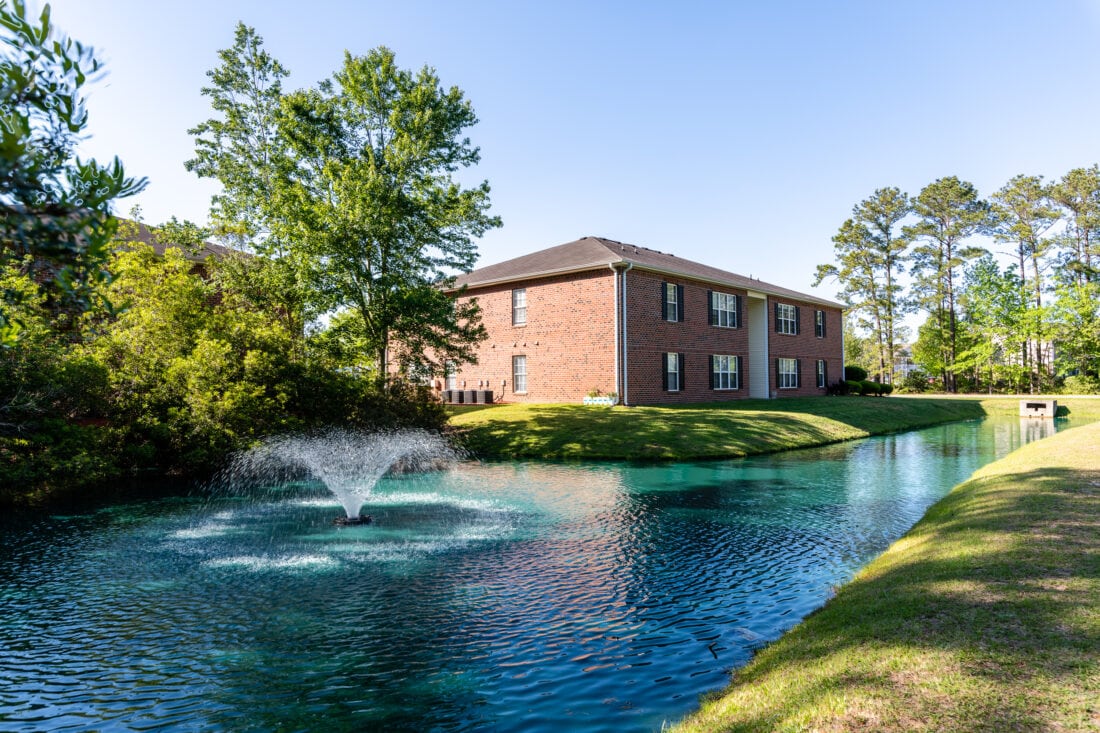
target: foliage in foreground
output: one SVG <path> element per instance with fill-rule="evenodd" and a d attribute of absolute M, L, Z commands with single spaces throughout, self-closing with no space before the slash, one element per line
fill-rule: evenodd
<path fill-rule="evenodd" d="M 17 267 L 48 286 L 53 298 L 70 310 L 81 311 L 90 308 L 95 287 L 107 278 L 102 266 L 108 258 L 116 224 L 110 214 L 111 201 L 141 192 L 147 181 L 127 177 L 117 156 L 107 165 L 74 156 L 87 122 L 83 87 L 103 70 L 92 49 L 58 33 L 51 21 L 49 4 L 35 21 L 23 0 L 0 1 L 0 165 L 0 268 Z M 19 320 L 18 291 L 0 290 L 0 349 L 15 346 L 27 325 Z"/>
<path fill-rule="evenodd" d="M 28 326 L 18 348 L 0 350 L 0 502 L 20 502 L 60 491 L 74 491 L 150 470 L 160 474 L 199 475 L 215 470 L 226 455 L 268 435 L 336 424 L 374 429 L 412 426 L 440 429 L 446 417 L 441 406 L 415 387 L 397 384 L 381 390 L 379 382 L 339 368 L 324 354 L 299 341 L 278 314 L 251 299 L 241 280 L 261 273 L 227 264 L 223 271 L 211 261 L 212 278 L 201 277 L 179 249 L 171 248 L 160 258 L 145 244 L 120 251 L 110 263 L 114 279 L 106 295 L 127 307 L 117 317 L 95 312 L 67 329 L 60 329 L 35 283 L 10 269 L 1 284 L 25 290 L 20 317 Z"/>
<path fill-rule="evenodd" d="M 676 730 L 687 731 L 872 730 L 884 731 L 941 730 L 1095 730 L 1099 721 L 1100 653 L 1096 631 L 1100 623 L 1100 579 L 1096 561 L 1100 531 L 1100 464 L 1093 449 L 1100 443 L 1100 424 L 1092 424 L 1031 444 L 981 470 L 928 511 L 924 519 L 820 609 L 738 672 L 731 686 L 708 701 Z"/>

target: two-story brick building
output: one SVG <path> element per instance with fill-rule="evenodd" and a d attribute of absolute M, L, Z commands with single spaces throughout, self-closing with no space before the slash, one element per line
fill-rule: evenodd
<path fill-rule="evenodd" d="M 625 405 L 704 402 L 743 398 L 825 394 L 827 385 L 843 377 L 842 305 L 643 247 L 595 237 L 585 238 L 475 270 L 458 278 L 457 285 L 467 287 L 459 297 L 477 299 L 489 337 L 478 348 L 478 363 L 462 365 L 447 378 L 446 389 L 492 389 L 497 400 L 524 402 L 579 402 L 592 390 L 616 394 Z"/>

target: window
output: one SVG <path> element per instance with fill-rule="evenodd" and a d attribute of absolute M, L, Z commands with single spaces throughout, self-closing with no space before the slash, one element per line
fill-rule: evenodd
<path fill-rule="evenodd" d="M 799 367 L 799 360 L 787 358 L 777 358 L 777 385 L 779 389 L 793 389 L 800 386 Z"/>
<path fill-rule="evenodd" d="M 740 324 L 741 303 L 740 296 L 712 291 L 710 295 L 710 325 L 729 328 L 738 328 Z"/>
<path fill-rule="evenodd" d="M 775 329 L 777 333 L 791 335 L 795 335 L 799 333 L 799 307 L 788 304 L 778 303 L 775 306 L 775 316 L 776 322 Z"/>
<path fill-rule="evenodd" d="M 824 338 L 826 334 L 825 317 L 825 312 L 822 310 L 815 310 L 815 335 L 819 338 Z"/>
<path fill-rule="evenodd" d="M 817 387 L 821 389 L 827 388 L 827 369 L 825 360 L 817 360 L 816 365 Z"/>
<path fill-rule="evenodd" d="M 684 321 L 684 286 L 673 283 L 663 282 L 661 285 L 662 319 L 671 322 Z"/>
<path fill-rule="evenodd" d="M 663 387 L 666 391 L 673 392 L 681 391 L 684 387 L 684 355 L 677 353 L 667 353 L 662 355 Z"/>
<path fill-rule="evenodd" d="M 527 393 L 527 380 L 526 359 L 526 355 L 517 355 L 512 357 L 513 377 L 513 393 Z"/>
<path fill-rule="evenodd" d="M 447 361 L 445 365 L 445 390 L 453 390 L 457 388 L 457 381 L 456 377 L 457 371 L 455 362 L 451 361 Z"/>
<path fill-rule="evenodd" d="M 741 357 L 728 355 L 711 355 L 711 388 L 717 390 L 735 390 L 740 389 Z"/>
<path fill-rule="evenodd" d="M 514 326 L 526 325 L 527 319 L 526 288 L 522 288 L 512 290 L 512 322 Z"/>

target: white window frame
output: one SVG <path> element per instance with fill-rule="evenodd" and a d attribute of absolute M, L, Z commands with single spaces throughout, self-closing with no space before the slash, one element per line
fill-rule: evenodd
<path fill-rule="evenodd" d="M 666 282 L 665 285 L 666 320 L 670 322 L 675 322 L 679 321 L 680 306 L 679 299 L 679 288 L 676 283 Z"/>
<path fill-rule="evenodd" d="M 816 382 L 819 389 L 827 388 L 826 362 L 825 360 L 819 359 L 816 363 Z"/>
<path fill-rule="evenodd" d="M 711 293 L 712 298 L 711 307 L 716 313 L 716 319 L 715 326 L 726 328 L 737 328 L 741 325 L 738 322 L 737 303 L 738 295 L 714 291 Z"/>
<path fill-rule="evenodd" d="M 825 338 L 825 311 L 821 310 L 815 310 L 815 334 L 817 338 Z"/>
<path fill-rule="evenodd" d="M 679 368 L 679 354 L 675 352 L 670 352 L 665 354 L 665 358 L 666 362 L 665 366 L 668 377 L 668 392 L 681 392 L 682 380 Z"/>
<path fill-rule="evenodd" d="M 512 360 L 512 380 L 513 392 L 519 394 L 526 394 L 527 390 L 527 368 L 526 355 L 513 355 Z"/>
<path fill-rule="evenodd" d="M 784 303 L 778 303 L 776 306 L 776 319 L 777 317 L 776 329 L 778 333 L 786 335 L 797 335 L 797 311 L 796 306 Z"/>
<path fill-rule="evenodd" d="M 712 355 L 713 375 L 712 379 L 713 389 L 718 390 L 736 390 L 740 388 L 740 380 L 738 372 L 738 357 L 731 355 Z"/>
<path fill-rule="evenodd" d="M 522 326 L 527 324 L 527 309 L 526 288 L 519 288 L 511 290 L 512 304 L 512 326 Z"/>
<path fill-rule="evenodd" d="M 455 361 L 447 361 L 445 364 L 445 390 L 453 390 L 457 389 L 457 371 Z"/>
<path fill-rule="evenodd" d="M 778 360 L 778 383 L 777 387 L 780 389 L 794 389 L 798 387 L 798 363 L 797 359 L 780 357 Z"/>

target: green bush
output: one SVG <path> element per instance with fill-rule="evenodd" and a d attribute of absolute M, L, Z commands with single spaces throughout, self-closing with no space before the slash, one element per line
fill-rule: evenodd
<path fill-rule="evenodd" d="M 845 383 L 847 389 L 846 394 L 855 395 L 861 394 L 861 382 L 856 380 L 845 380 L 844 385 Z"/>
<path fill-rule="evenodd" d="M 1061 392 L 1063 394 L 1100 394 L 1100 379 L 1083 375 L 1070 376 L 1065 378 Z"/>
<path fill-rule="evenodd" d="M 859 382 L 859 394 L 863 396 L 872 395 L 876 395 L 878 391 L 876 383 L 868 380 L 863 380 Z"/>
<path fill-rule="evenodd" d="M 909 393 L 923 393 L 929 390 L 929 376 L 925 373 L 921 371 L 911 371 L 904 378 L 900 386 L 900 390 Z"/>
<path fill-rule="evenodd" d="M 880 384 L 880 395 L 884 396 L 892 394 L 894 390 L 894 385 L 887 383 L 883 384 Z"/>
<path fill-rule="evenodd" d="M 868 373 L 864 368 L 854 365 L 846 365 L 844 369 L 845 371 L 845 380 L 850 381 L 862 382 L 867 379 Z"/>

